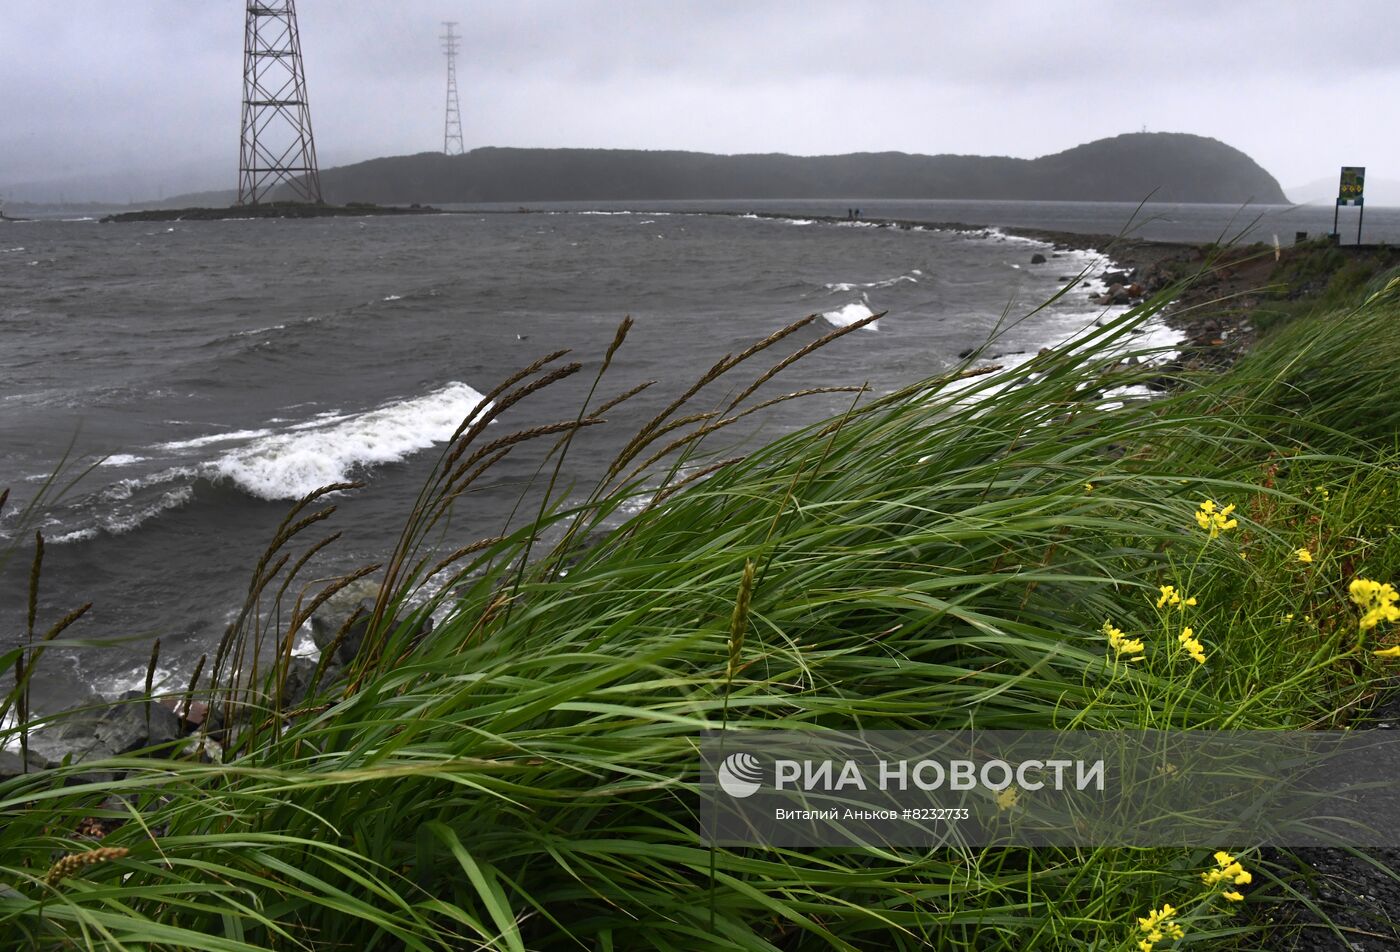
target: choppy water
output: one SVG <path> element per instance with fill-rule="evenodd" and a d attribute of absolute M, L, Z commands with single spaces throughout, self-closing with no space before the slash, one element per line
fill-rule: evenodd
<path fill-rule="evenodd" d="M 770 392 L 862 382 L 884 392 L 949 367 L 1007 314 L 1023 315 L 1096 257 L 1068 252 L 1031 266 L 1032 253 L 1050 248 L 995 233 L 976 235 L 683 214 L 453 214 L 449 216 L 159 224 L 17 223 L 0 230 L 0 483 L 15 494 L 0 527 L 0 548 L 17 547 L 0 580 L 0 647 L 14 643 L 22 629 L 29 541 L 15 537 L 15 514 L 66 457 L 66 474 L 88 470 L 40 520 L 47 542 L 40 627 L 77 603 L 95 602 L 75 636 L 130 639 L 131 647 L 52 654 L 45 660 L 47 696 L 62 699 L 89 685 L 110 694 L 141 677 L 152 636 L 162 638 L 163 669 L 179 682 L 217 638 L 243 596 L 251 568 L 292 499 L 327 481 L 363 477 L 369 488 L 338 500 L 343 539 L 313 563 L 311 575 L 326 576 L 385 556 L 441 444 L 469 409 L 504 376 L 554 348 L 573 347 L 586 373 L 510 411 L 500 425 L 518 428 L 572 417 L 620 318 L 630 313 L 638 322 L 614 367 L 609 392 L 652 377 L 662 382 L 574 444 L 566 476 L 588 489 L 627 433 L 719 358 L 810 312 L 825 316 L 797 336 L 798 345 L 875 310 L 890 314 L 779 376 Z M 508 459 L 459 509 L 447 546 L 499 531 L 539 464 L 537 453 Z M 1006 334 L 997 351 L 1029 354 L 1103 315 L 1082 289 Z M 760 439 L 847 406 L 849 396 L 833 396 L 786 408 L 744 439 Z M 1096 230 L 1118 230 L 1109 207 Z"/>

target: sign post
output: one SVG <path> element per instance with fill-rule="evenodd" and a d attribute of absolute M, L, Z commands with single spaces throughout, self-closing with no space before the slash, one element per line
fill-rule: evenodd
<path fill-rule="evenodd" d="M 1351 204 L 1359 208 L 1357 239 L 1357 244 L 1361 243 L 1361 230 L 1364 217 L 1364 191 L 1365 167 L 1342 167 L 1341 171 L 1338 196 L 1334 213 L 1333 235 L 1337 234 L 1338 213 L 1341 206 Z"/>

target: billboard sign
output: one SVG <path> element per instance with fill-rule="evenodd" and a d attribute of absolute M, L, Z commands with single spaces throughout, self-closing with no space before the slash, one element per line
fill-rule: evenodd
<path fill-rule="evenodd" d="M 1363 204 L 1363 200 L 1365 173 L 1365 167 L 1342 167 L 1341 172 L 1337 204 L 1342 205 L 1350 204 L 1359 206 Z"/>

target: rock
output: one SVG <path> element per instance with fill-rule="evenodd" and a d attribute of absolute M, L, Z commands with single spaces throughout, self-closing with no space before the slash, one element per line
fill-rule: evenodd
<path fill-rule="evenodd" d="M 1104 273 L 1101 278 L 1105 285 L 1110 287 L 1115 284 L 1126 285 L 1133 279 L 1133 270 L 1121 270 L 1119 271 L 1109 271 Z"/>
<path fill-rule="evenodd" d="M 1145 288 L 1140 284 L 1136 282 L 1128 286 L 1127 291 L 1128 295 L 1133 298 L 1142 298 L 1146 292 Z"/>
<path fill-rule="evenodd" d="M 19 754 L 7 751 L 0 751 L 0 782 L 8 780 L 27 772 L 32 773 L 47 769 L 53 765 L 47 759 L 33 750 L 29 750 L 26 760 L 22 761 Z M 27 771 L 23 768 L 26 761 L 28 765 Z"/>
<path fill-rule="evenodd" d="M 209 706 L 207 702 L 201 701 L 192 701 L 187 712 L 186 721 L 190 728 L 196 729 L 205 723 L 209 714 Z"/>
<path fill-rule="evenodd" d="M 324 653 L 351 616 L 360 608 L 360 617 L 347 629 L 334 657 L 329 659 L 327 669 L 322 678 L 324 684 L 334 680 L 334 670 L 351 662 L 361 649 L 381 586 L 376 582 L 362 580 L 346 587 L 321 606 L 310 619 L 313 644 Z M 411 638 L 416 643 L 432 630 L 432 619 L 425 615 Z"/>
<path fill-rule="evenodd" d="M 1046 256 L 1040 253 L 1036 253 L 1031 256 L 1030 263 L 1034 265 L 1046 263 L 1047 259 Z"/>
<path fill-rule="evenodd" d="M 301 706 L 309 694 L 315 672 L 318 666 L 317 662 L 309 658 L 301 657 L 292 657 L 289 662 L 281 694 L 281 707 L 284 712 Z M 323 674 L 322 683 L 327 683 L 340 668 L 328 664 L 327 671 Z M 269 679 L 268 696 L 274 697 L 275 693 Z"/>
<path fill-rule="evenodd" d="M 74 764 L 116 756 L 171 742 L 183 736 L 179 717 L 160 703 L 146 700 L 141 692 L 131 691 L 125 694 L 120 702 L 109 706 L 94 716 L 90 708 L 79 709 L 64 719 L 57 727 L 40 732 L 31 740 L 31 748 L 54 764 L 66 761 Z M 93 782 L 111 776 L 107 771 L 83 776 Z"/>
<path fill-rule="evenodd" d="M 145 699 L 141 692 L 132 691 L 123 696 L 123 703 L 114 704 L 104 715 L 93 732 L 98 745 L 116 755 L 124 754 L 168 743 L 184 736 L 178 715 L 161 705 Z"/>
<path fill-rule="evenodd" d="M 346 632 L 336 652 L 335 661 L 342 663 L 349 663 L 358 653 L 364 638 L 381 587 L 377 582 L 361 580 L 348 586 L 326 601 L 311 617 L 312 639 L 318 649 L 325 651 L 357 608 L 363 608 L 361 616 Z"/>

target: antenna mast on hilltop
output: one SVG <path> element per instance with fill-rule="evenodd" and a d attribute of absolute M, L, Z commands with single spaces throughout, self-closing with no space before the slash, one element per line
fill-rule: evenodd
<path fill-rule="evenodd" d="M 277 186 L 285 182 L 297 200 L 321 204 L 322 200 L 294 0 L 248 0 L 245 21 L 244 67 L 238 204 L 258 204 Z"/>
<path fill-rule="evenodd" d="M 464 151 L 456 76 L 456 58 L 459 38 L 454 31 L 458 21 L 444 21 L 445 33 L 441 36 L 444 53 L 447 59 L 447 86 L 444 143 L 444 155 L 462 155 Z"/>

